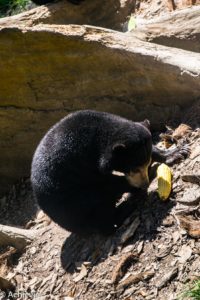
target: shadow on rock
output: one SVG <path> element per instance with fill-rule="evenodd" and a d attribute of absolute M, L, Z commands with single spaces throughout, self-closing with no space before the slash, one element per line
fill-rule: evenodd
<path fill-rule="evenodd" d="M 24 227 L 30 220 L 34 220 L 39 208 L 33 196 L 30 180 L 28 179 L 22 179 L 18 184 L 13 185 L 9 192 L 5 196 L 0 199 L 0 224 L 7 225 L 16 226 L 20 226 Z"/>

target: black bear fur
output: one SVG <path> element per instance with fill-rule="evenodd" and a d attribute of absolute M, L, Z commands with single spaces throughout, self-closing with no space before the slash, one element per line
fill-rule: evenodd
<path fill-rule="evenodd" d="M 64 228 L 70 231 L 81 234 L 88 234 L 98 232 L 104 234 L 110 234 L 115 230 L 116 226 L 119 227 L 130 212 L 124 209 L 123 205 L 119 205 L 116 209 L 116 204 L 124 192 L 130 192 L 135 188 L 146 188 L 148 185 L 148 168 L 152 159 L 161 162 L 173 162 L 174 157 L 185 155 L 188 150 L 175 150 L 166 152 L 156 149 L 152 144 L 152 138 L 149 130 L 147 121 L 141 122 L 133 122 L 124 118 L 111 114 L 89 110 L 85 110 L 70 114 L 61 120 L 50 129 L 41 141 L 37 148 L 33 158 L 32 164 L 31 177 L 33 192 L 40 206 L 44 211 L 48 215 L 57 223 Z M 126 176 L 116 176 L 115 171 L 126 174 Z"/>

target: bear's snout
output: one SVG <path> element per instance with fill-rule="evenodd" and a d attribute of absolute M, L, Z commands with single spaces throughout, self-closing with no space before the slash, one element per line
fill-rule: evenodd
<path fill-rule="evenodd" d="M 149 185 L 148 167 L 148 165 L 147 165 L 140 167 L 133 171 L 130 171 L 130 173 L 126 174 L 126 177 L 130 185 L 134 187 L 143 189 L 147 189 Z"/>

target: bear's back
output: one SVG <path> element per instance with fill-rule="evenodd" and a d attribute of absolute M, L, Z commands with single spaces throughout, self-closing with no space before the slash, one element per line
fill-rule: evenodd
<path fill-rule="evenodd" d="M 46 186 L 45 190 L 52 190 L 56 188 L 60 189 L 62 185 L 65 186 L 67 181 L 68 182 L 79 181 L 95 179 L 98 174 L 98 161 L 107 144 L 112 140 L 114 132 L 123 127 L 121 123 L 127 122 L 127 120 L 111 114 L 87 110 L 83 110 L 70 114 L 58 122 L 48 131 L 39 144 L 33 157 L 31 177 L 33 187 L 39 187 Z"/>

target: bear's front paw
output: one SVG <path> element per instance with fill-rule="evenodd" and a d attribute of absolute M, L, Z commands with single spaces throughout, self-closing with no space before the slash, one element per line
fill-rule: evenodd
<path fill-rule="evenodd" d="M 180 160 L 182 160 L 186 158 L 190 155 L 190 146 L 187 144 L 185 144 L 185 145 L 177 147 L 176 151 L 171 155 L 167 158 L 166 163 L 167 164 L 169 165 L 174 163 Z"/>

